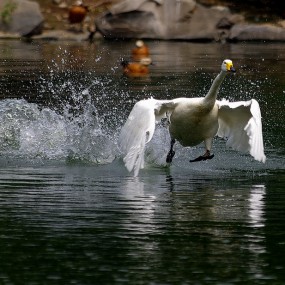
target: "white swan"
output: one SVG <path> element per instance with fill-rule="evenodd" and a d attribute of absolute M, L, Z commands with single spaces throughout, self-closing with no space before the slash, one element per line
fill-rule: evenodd
<path fill-rule="evenodd" d="M 176 139 L 184 146 L 194 146 L 204 142 L 206 150 L 205 154 L 189 162 L 211 159 L 214 155 L 210 154 L 213 137 L 217 135 L 227 139 L 227 146 L 239 151 L 248 152 L 258 161 L 265 162 L 262 130 L 261 115 L 258 102 L 254 99 L 248 101 L 232 102 L 216 100 L 219 88 L 227 73 L 235 71 L 231 60 L 224 60 L 221 67 L 221 71 L 215 79 L 207 95 L 201 98 L 179 98 L 171 100 L 158 100 L 152 99 L 142 100 L 136 103 L 131 112 L 125 124 L 122 128 L 119 139 L 119 145 L 121 149 L 125 154 L 124 161 L 126 168 L 130 171 L 134 170 L 134 175 L 137 176 L 140 169 L 144 167 L 144 156 L 145 144 L 151 140 L 155 129 L 155 122 L 166 116 L 169 121 L 169 130 L 171 138 L 171 147 L 166 159 L 166 163 L 170 163 L 175 153 L 173 147 Z"/>

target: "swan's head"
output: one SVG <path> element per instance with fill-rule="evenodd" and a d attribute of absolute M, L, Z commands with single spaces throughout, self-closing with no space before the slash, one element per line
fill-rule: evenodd
<path fill-rule="evenodd" d="M 231 60 L 227 59 L 226 58 L 223 62 L 221 67 L 222 71 L 229 72 L 236 72 L 235 67 L 234 69 L 233 64 Z"/>

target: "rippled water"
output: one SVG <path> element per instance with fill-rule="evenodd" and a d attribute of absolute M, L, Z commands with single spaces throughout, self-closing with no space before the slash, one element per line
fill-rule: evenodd
<path fill-rule="evenodd" d="M 0 121 L 0 284 L 284 284 L 285 255 L 284 129 L 285 57 L 283 44 L 242 44 L 228 45 L 149 41 L 154 63 L 149 77 L 134 79 L 124 78 L 121 73 L 120 58 L 129 56 L 133 42 L 116 42 L 72 43 L 0 41 Z M 267 163 L 263 164 L 253 161 L 250 156 L 226 149 L 224 141 L 216 139 L 214 143 L 215 159 L 191 165 L 188 160 L 202 153 L 202 145 L 192 149 L 179 147 L 171 168 L 164 163 L 169 146 L 169 135 L 162 126 L 158 126 L 154 138 L 146 150 L 146 167 L 135 179 L 124 167 L 116 141 L 121 127 L 136 100 L 151 96 L 158 98 L 172 98 L 182 96 L 203 96 L 208 89 L 224 58 L 232 58 L 238 73 L 225 79 L 219 97 L 234 100 L 258 99 L 261 107 Z"/>

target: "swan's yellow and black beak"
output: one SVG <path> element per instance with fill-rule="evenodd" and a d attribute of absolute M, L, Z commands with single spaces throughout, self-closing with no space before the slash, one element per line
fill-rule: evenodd
<path fill-rule="evenodd" d="M 226 67 L 227 71 L 235 73 L 236 71 L 237 70 L 233 67 L 233 63 L 230 61 L 229 60 L 226 64 Z"/>

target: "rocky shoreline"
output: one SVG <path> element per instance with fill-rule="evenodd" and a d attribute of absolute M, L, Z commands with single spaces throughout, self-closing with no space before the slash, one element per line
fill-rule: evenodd
<path fill-rule="evenodd" d="M 279 19 L 278 21 L 263 23 L 254 23 L 246 21 L 242 14 L 232 13 L 228 7 L 224 6 L 206 6 L 198 3 L 198 1 L 190 0 L 173 1 L 171 0 L 126 0 L 116 1 L 97 14 L 91 20 L 96 28 L 91 37 L 90 30 L 81 31 L 69 29 L 66 24 L 62 29 L 59 25 L 53 29 L 45 27 L 45 15 L 42 13 L 40 4 L 29 0 L 14 0 L 15 6 L 7 7 L 4 2 L 0 2 L 0 39 L 19 39 L 23 38 L 32 40 L 79 41 L 102 38 L 115 39 L 130 39 L 134 38 L 151 39 L 196 41 L 205 42 L 205 41 L 226 42 L 256 41 L 265 42 L 285 42 L 285 20 Z"/>

